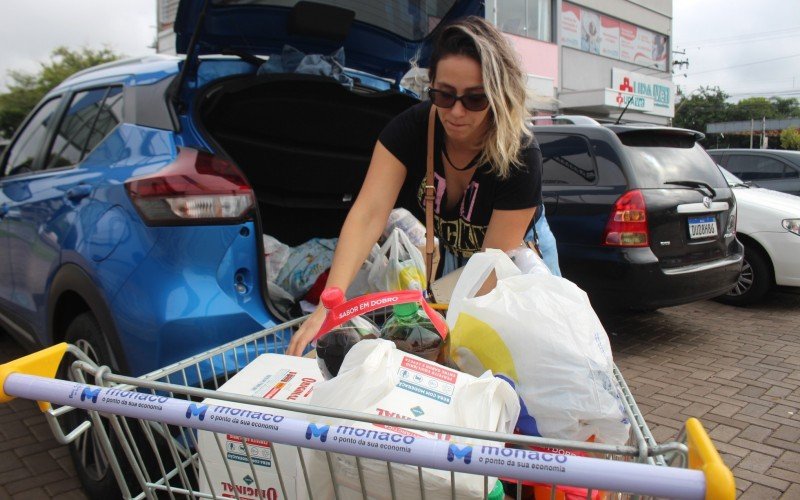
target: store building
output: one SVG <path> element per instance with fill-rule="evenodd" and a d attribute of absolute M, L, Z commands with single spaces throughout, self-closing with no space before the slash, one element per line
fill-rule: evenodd
<path fill-rule="evenodd" d="M 581 114 L 597 118 L 616 119 L 627 105 L 625 120 L 667 124 L 674 115 L 675 88 L 671 80 L 672 0 L 486 0 L 486 17 L 506 33 L 521 56 L 531 96 L 529 107 L 538 114 Z M 179 0 L 158 0 L 158 53 L 176 53 L 173 24 Z"/>
<path fill-rule="evenodd" d="M 674 115 L 675 88 L 671 80 L 672 0 L 491 0 L 487 2 L 486 16 L 508 35 L 522 57 L 531 90 L 538 95 L 533 107 L 537 113 L 581 114 L 597 118 L 616 119 L 626 106 L 625 119 L 666 125 Z"/>

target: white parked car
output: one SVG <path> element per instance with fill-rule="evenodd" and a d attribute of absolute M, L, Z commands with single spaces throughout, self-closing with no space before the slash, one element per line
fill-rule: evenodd
<path fill-rule="evenodd" d="M 758 301 L 774 286 L 800 287 L 800 197 L 768 189 L 760 188 L 747 183 L 720 167 L 730 186 L 734 189 L 738 210 L 736 229 L 738 238 L 745 248 L 744 261 L 739 281 L 733 289 L 725 295 L 718 297 L 719 301 L 735 305 L 747 305 Z"/>

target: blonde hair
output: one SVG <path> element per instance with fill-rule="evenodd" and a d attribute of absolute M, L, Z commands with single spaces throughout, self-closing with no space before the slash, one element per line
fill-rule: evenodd
<path fill-rule="evenodd" d="M 431 83 L 435 82 L 437 63 L 443 58 L 453 55 L 463 55 L 473 58 L 480 64 L 484 89 L 489 101 L 489 116 L 490 124 L 481 144 L 482 150 L 477 163 L 490 163 L 491 171 L 501 178 L 507 178 L 513 169 L 522 165 L 521 152 L 530 142 L 533 136 L 527 125 L 529 115 L 526 105 L 527 92 L 525 76 L 515 50 L 498 29 L 483 18 L 471 16 L 444 27 L 437 37 L 431 54 L 428 75 Z"/>

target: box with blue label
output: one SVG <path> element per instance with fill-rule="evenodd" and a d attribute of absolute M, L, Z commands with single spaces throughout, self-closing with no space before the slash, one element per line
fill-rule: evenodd
<path fill-rule="evenodd" d="M 222 497 L 246 499 L 252 498 L 295 499 L 295 478 L 297 474 L 297 453 L 294 447 L 253 439 L 246 439 L 233 435 L 216 434 L 206 431 L 198 431 L 198 450 L 203 458 L 199 472 L 200 491 Z M 275 354 L 263 354 L 250 363 L 221 387 L 220 391 L 284 401 L 289 401 L 308 404 L 314 387 L 322 378 L 316 360 Z M 263 412 L 301 419 L 308 418 L 304 414 L 259 406 L 239 404 L 215 399 L 205 399 L 204 403 L 231 407 L 231 416 L 240 411 Z M 282 489 L 278 475 L 278 468 L 284 481 Z"/>

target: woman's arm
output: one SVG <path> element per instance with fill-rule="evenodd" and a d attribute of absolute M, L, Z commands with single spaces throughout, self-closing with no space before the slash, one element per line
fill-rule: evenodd
<path fill-rule="evenodd" d="M 343 290 L 347 289 L 367 257 L 372 246 L 379 238 L 386 224 L 389 215 L 395 203 L 406 176 L 406 167 L 378 141 L 374 150 L 367 175 L 357 198 L 350 210 L 340 233 L 326 287 L 337 287 Z M 323 307 L 319 306 L 292 337 L 287 354 L 300 356 L 307 345 L 317 333 L 324 319 L 325 311 Z"/>
<path fill-rule="evenodd" d="M 536 207 L 523 209 L 513 210 L 503 210 L 495 209 L 493 210 L 484 240 L 483 249 L 492 248 L 508 251 L 517 248 L 522 243 L 525 236 L 535 215 Z"/>
<path fill-rule="evenodd" d="M 536 207 L 527 209 L 511 210 L 493 210 L 484 240 L 483 249 L 493 248 L 505 251 L 513 250 L 521 245 L 535 214 Z M 495 288 L 497 282 L 495 273 L 492 272 L 478 291 L 475 296 L 482 296 Z"/>

